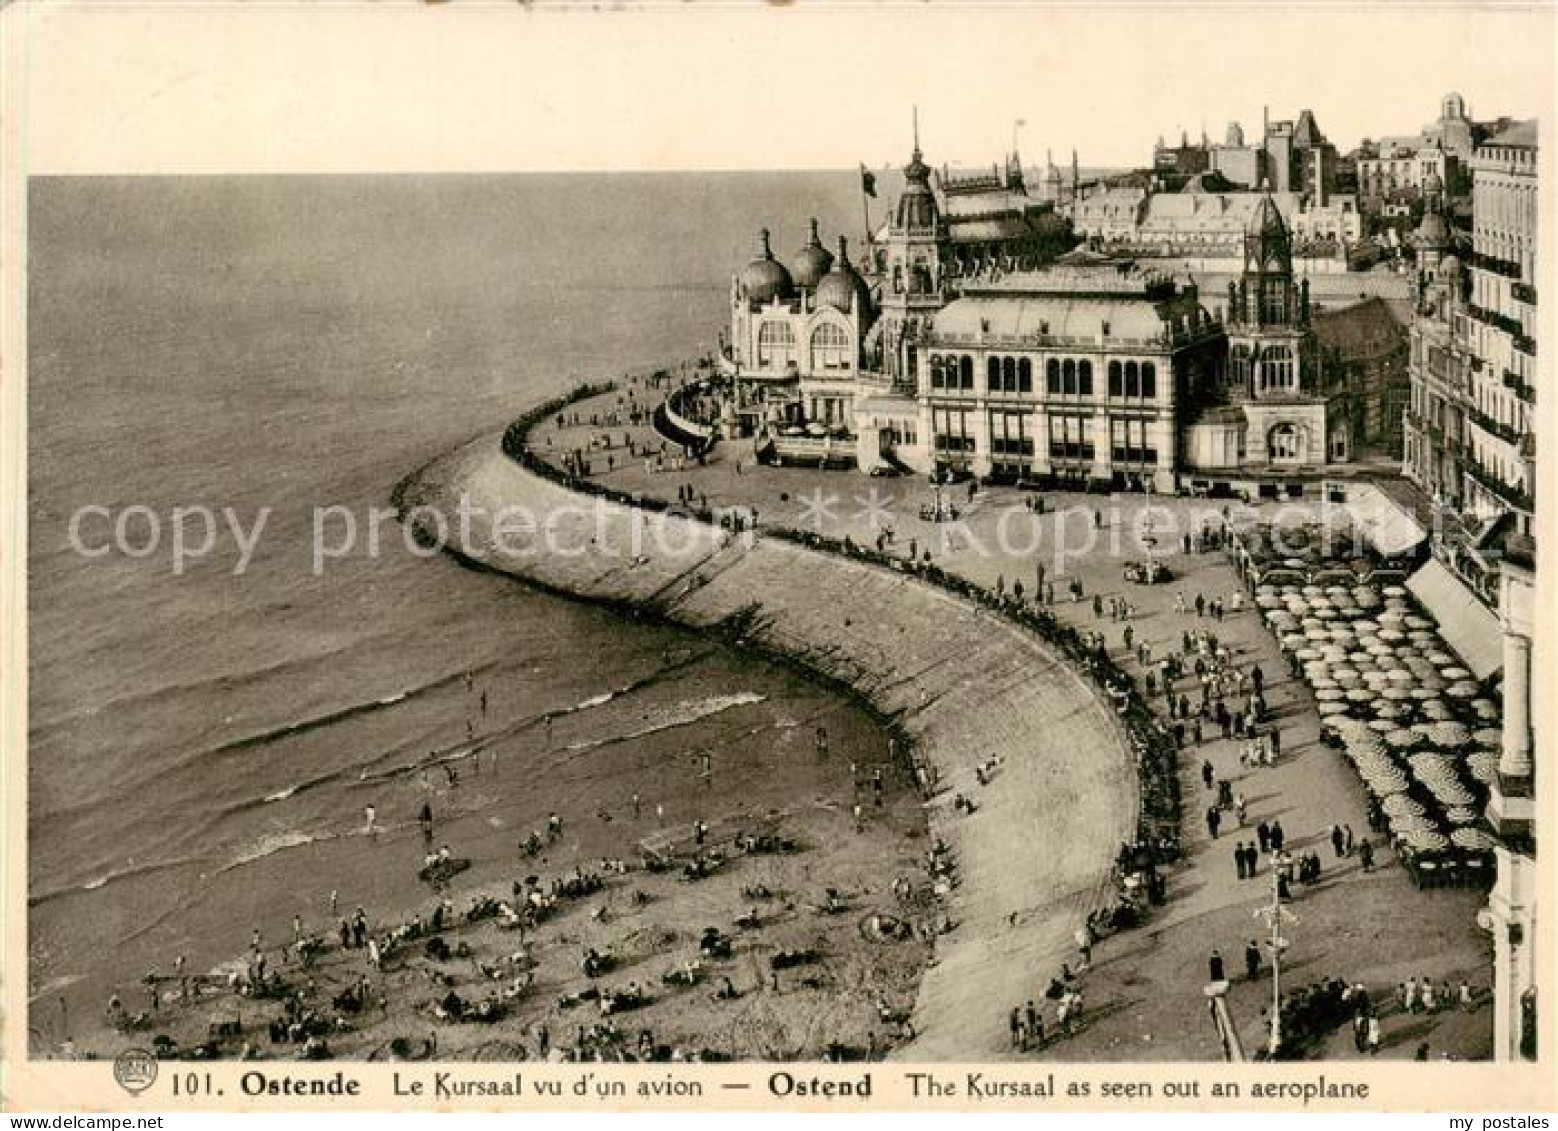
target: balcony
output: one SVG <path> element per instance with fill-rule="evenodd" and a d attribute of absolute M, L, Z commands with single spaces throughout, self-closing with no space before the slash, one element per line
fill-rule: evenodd
<path fill-rule="evenodd" d="M 1485 432 L 1496 437 L 1512 447 L 1518 445 L 1520 436 L 1513 427 L 1500 423 L 1479 410 L 1468 406 L 1466 410 L 1467 418 L 1474 424 Z"/>
<path fill-rule="evenodd" d="M 1528 305 L 1537 306 L 1537 292 L 1534 286 L 1521 282 L 1514 282 L 1511 287 L 1511 293 L 1515 299 Z"/>
<path fill-rule="evenodd" d="M 1521 270 L 1519 264 L 1482 253 L 1473 252 L 1469 258 L 1472 266 L 1506 278 L 1519 279 L 1521 275 Z"/>
<path fill-rule="evenodd" d="M 1515 393 L 1517 397 L 1529 404 L 1535 404 L 1535 390 L 1534 386 L 1523 381 L 1520 375 L 1506 369 L 1503 374 L 1503 385 Z"/>

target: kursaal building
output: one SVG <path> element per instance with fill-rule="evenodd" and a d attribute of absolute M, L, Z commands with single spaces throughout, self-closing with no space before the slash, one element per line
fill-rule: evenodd
<path fill-rule="evenodd" d="M 1255 204 L 1244 232 L 1241 275 L 1223 294 L 1203 297 L 1196 286 L 1128 260 L 1072 249 L 1069 224 L 1054 211 L 1060 178 L 1057 170 L 1042 199 L 1028 195 L 1015 152 L 1002 172 L 933 182 L 916 141 L 898 200 L 857 265 L 843 237 L 830 252 L 812 220 L 809 240 L 785 263 L 775 256 L 768 230 L 761 234 L 756 255 L 733 279 L 722 363 L 737 392 L 723 426 L 728 433 L 756 436 L 761 457 L 878 470 L 883 468 L 1171 492 L 1191 482 L 1232 486 L 1303 475 L 1351 458 L 1360 392 L 1322 362 L 1313 330 L 1307 281 L 1294 278 L 1292 233 L 1268 191 Z"/>

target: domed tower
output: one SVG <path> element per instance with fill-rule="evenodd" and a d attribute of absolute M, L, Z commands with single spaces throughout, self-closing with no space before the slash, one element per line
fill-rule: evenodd
<path fill-rule="evenodd" d="M 1312 336 L 1308 330 L 1309 308 L 1307 279 L 1299 288 L 1294 285 L 1290 231 L 1269 191 L 1263 191 L 1245 227 L 1242 275 L 1237 285 L 1229 283 L 1229 374 L 1237 392 L 1252 400 L 1295 397 L 1306 390 L 1312 370 Z"/>
<path fill-rule="evenodd" d="M 1442 209 L 1443 195 L 1443 184 L 1437 174 L 1430 173 L 1423 183 L 1425 209 L 1423 217 L 1411 240 L 1416 253 L 1420 283 L 1433 280 L 1438 273 L 1443 257 L 1451 250 L 1453 243 Z"/>
<path fill-rule="evenodd" d="M 771 253 L 769 229 L 763 228 L 760 233 L 758 254 L 746 267 L 740 277 L 741 296 L 749 303 L 756 306 L 766 305 L 775 300 L 788 300 L 793 296 L 794 286 L 790 273 Z"/>
<path fill-rule="evenodd" d="M 1244 238 L 1244 257 L 1239 306 L 1242 320 L 1260 326 L 1286 326 L 1307 320 L 1307 310 L 1301 311 L 1293 288 L 1291 239 L 1288 227 L 1270 193 L 1262 193 L 1246 227 Z"/>
<path fill-rule="evenodd" d="M 814 217 L 810 221 L 810 233 L 808 241 L 795 255 L 791 264 L 791 273 L 794 284 L 803 291 L 813 291 L 833 267 L 834 257 L 821 243 L 819 234 L 818 221 Z"/>
<path fill-rule="evenodd" d="M 945 303 L 940 257 L 948 230 L 930 182 L 930 168 L 923 162 L 915 114 L 913 154 L 904 169 L 905 186 L 888 224 L 885 245 L 885 268 L 881 278 L 880 314 L 882 329 L 877 338 L 881 368 L 898 383 L 906 387 L 916 384 L 918 371 L 915 342 L 921 327 Z M 867 362 L 878 364 L 874 355 Z"/>

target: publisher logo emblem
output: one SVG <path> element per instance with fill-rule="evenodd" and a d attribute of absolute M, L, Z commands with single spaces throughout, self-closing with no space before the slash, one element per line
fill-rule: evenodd
<path fill-rule="evenodd" d="M 157 1059 L 151 1052 L 140 1048 L 130 1048 L 120 1053 L 115 1059 L 113 1069 L 115 1081 L 127 1091 L 137 1096 L 150 1088 L 157 1078 L 159 1067 Z"/>

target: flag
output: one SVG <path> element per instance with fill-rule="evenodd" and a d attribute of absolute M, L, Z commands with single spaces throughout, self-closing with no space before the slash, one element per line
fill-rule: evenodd
<path fill-rule="evenodd" d="M 862 193 L 865 195 L 874 198 L 876 197 L 876 181 L 874 173 L 868 170 L 862 162 L 860 168 Z"/>

